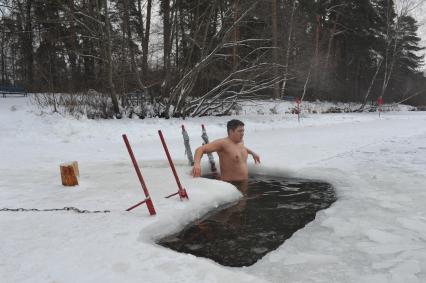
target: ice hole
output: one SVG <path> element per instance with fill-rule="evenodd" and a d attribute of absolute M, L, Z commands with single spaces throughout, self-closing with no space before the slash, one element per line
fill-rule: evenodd
<path fill-rule="evenodd" d="M 312 180 L 278 177 L 252 174 L 247 182 L 233 183 L 244 195 L 238 202 L 225 205 L 208 213 L 203 217 L 188 225 L 181 231 L 176 234 L 168 236 L 159 240 L 158 244 L 180 252 L 192 254 L 196 256 L 209 258 L 222 265 L 235 267 L 250 266 L 260 259 L 266 254 L 280 246 L 283 242 L 308 223 L 315 219 L 317 211 L 328 208 L 336 199 L 333 187 L 328 183 Z"/>

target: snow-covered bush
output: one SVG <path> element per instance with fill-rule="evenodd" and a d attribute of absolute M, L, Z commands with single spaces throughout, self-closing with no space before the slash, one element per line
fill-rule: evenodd
<path fill-rule="evenodd" d="M 34 94 L 32 97 L 32 102 L 42 110 L 48 109 L 56 113 L 63 115 L 70 115 L 79 118 L 85 116 L 90 119 L 108 119 L 114 117 L 114 113 L 111 98 L 107 95 L 98 92 L 94 90 L 90 90 L 83 93 L 76 93 L 72 94 L 66 93 L 44 93 Z"/>

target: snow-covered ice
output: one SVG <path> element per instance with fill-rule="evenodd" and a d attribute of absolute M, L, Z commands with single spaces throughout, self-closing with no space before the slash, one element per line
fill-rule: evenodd
<path fill-rule="evenodd" d="M 274 116 L 266 110 L 244 111 L 240 117 L 246 124 L 245 144 L 261 156 L 262 164 L 256 167 L 250 159 L 250 170 L 254 172 L 317 179 L 333 183 L 338 199 L 330 208 L 319 212 L 315 220 L 297 232 L 281 246 L 250 267 L 238 268 L 223 267 L 208 259 L 178 253 L 155 244 L 155 239 L 179 230 L 186 224 L 222 204 L 238 199 L 241 195 L 232 185 L 218 181 L 191 177 L 185 158 L 180 126 L 183 122 L 190 134 L 192 149 L 201 144 L 201 123 L 206 125 L 210 140 L 226 135 L 226 122 L 231 117 L 208 117 L 188 119 L 157 119 L 87 120 L 42 113 L 28 103 L 28 98 L 0 98 L 0 208 L 60 208 L 71 206 L 89 210 L 110 210 L 110 213 L 82 214 L 71 212 L 0 212 L 0 279 L 4 282 L 239 282 L 426 282 L 426 112 L 384 112 L 379 120 L 377 113 L 323 114 L 307 114 L 298 125 L 296 116 L 279 112 Z M 143 205 L 131 212 L 124 212 L 127 208 L 143 199 L 143 194 L 121 136 L 127 134 L 154 202 L 158 215 L 150 217 Z M 178 190 L 157 134 L 158 129 L 162 130 L 190 200 L 181 202 L 177 196 L 168 200 L 163 197 Z M 66 189 L 60 184 L 59 164 L 77 159 L 80 169 L 80 186 Z"/>

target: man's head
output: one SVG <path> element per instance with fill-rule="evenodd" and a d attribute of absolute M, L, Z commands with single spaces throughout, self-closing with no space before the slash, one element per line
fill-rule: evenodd
<path fill-rule="evenodd" d="M 241 142 L 243 138 L 244 134 L 244 124 L 242 121 L 235 119 L 228 121 L 227 126 L 228 137 L 233 141 L 236 142 Z"/>

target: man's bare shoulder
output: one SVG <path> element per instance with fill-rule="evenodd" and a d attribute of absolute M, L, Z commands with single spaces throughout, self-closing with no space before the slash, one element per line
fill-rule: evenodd
<path fill-rule="evenodd" d="M 221 139 L 217 139 L 212 142 L 217 143 L 222 143 L 220 144 L 227 143 L 228 142 L 228 138 L 219 138 Z"/>
<path fill-rule="evenodd" d="M 222 138 L 214 140 L 209 143 L 211 145 L 213 145 L 217 147 L 222 147 L 226 146 L 227 140 L 226 138 Z"/>
<path fill-rule="evenodd" d="M 215 142 L 223 149 L 228 149 L 235 148 L 236 145 L 240 145 L 244 146 L 243 142 L 241 142 L 237 144 L 233 142 L 233 141 L 226 137 L 224 138 L 218 139 L 213 142 Z"/>
<path fill-rule="evenodd" d="M 219 152 L 223 150 L 226 146 L 226 142 L 225 139 L 216 139 L 200 147 L 203 151 L 205 153 L 215 152 Z"/>

